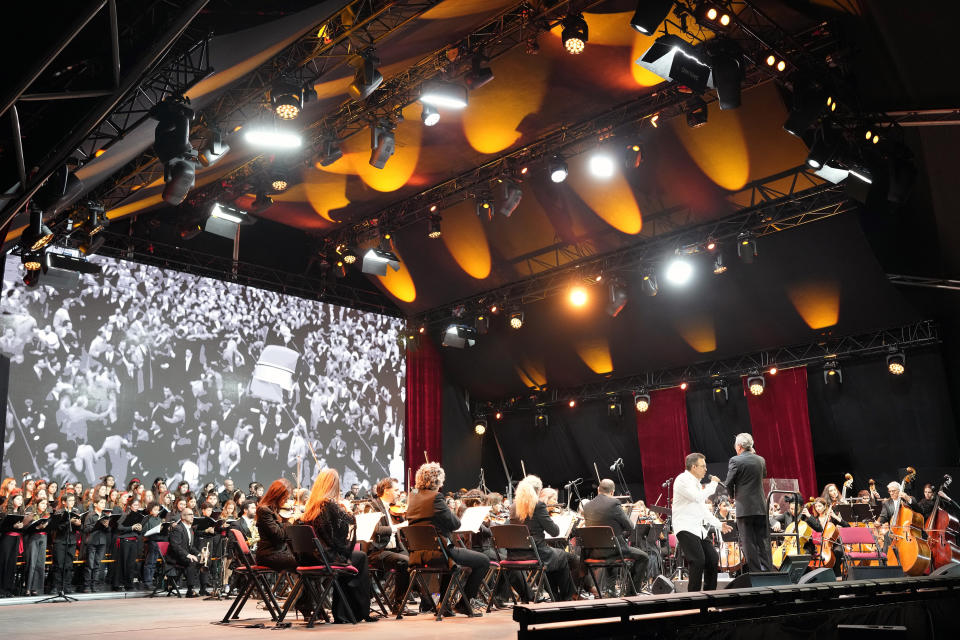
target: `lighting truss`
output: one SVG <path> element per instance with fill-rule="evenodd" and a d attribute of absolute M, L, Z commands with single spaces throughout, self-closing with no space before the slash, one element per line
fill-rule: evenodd
<path fill-rule="evenodd" d="M 903 352 L 931 346 L 941 343 L 939 327 L 931 320 L 924 320 L 917 323 L 850 336 L 831 337 L 813 342 L 751 353 L 721 360 L 705 361 L 684 367 L 652 371 L 632 376 L 606 380 L 577 387 L 541 390 L 538 396 L 538 406 L 565 403 L 568 398 L 575 397 L 583 401 L 607 398 L 612 394 L 628 392 L 642 387 L 648 390 L 678 386 L 682 382 L 710 387 L 718 377 L 726 379 L 732 387 L 739 382 L 739 377 L 756 370 L 764 371 L 774 364 L 780 370 L 795 367 L 823 363 L 828 356 L 838 361 L 887 355 L 892 344 Z M 506 406 L 510 403 L 502 400 L 492 402 Z"/>
<path fill-rule="evenodd" d="M 334 278 L 323 278 L 302 274 L 295 274 L 246 262 L 166 244 L 135 236 L 105 231 L 106 243 L 99 249 L 98 254 L 117 259 L 125 260 L 264 289 L 366 311 L 375 312 L 394 317 L 403 316 L 398 309 L 384 304 L 385 299 L 379 292 L 357 288 Z"/>
<path fill-rule="evenodd" d="M 537 271 L 528 277 L 497 289 L 483 292 L 425 312 L 421 321 L 427 324 L 440 324 L 448 318 L 450 308 L 457 305 L 476 306 L 481 299 L 497 298 L 514 305 L 523 305 L 539 301 L 566 290 L 575 272 L 592 273 L 601 272 L 610 277 L 637 271 L 638 267 L 661 259 L 664 254 L 679 246 L 697 245 L 709 238 L 721 243 L 734 239 L 743 231 L 751 231 L 757 238 L 855 210 L 858 205 L 846 197 L 844 187 L 823 181 L 802 166 L 753 183 L 740 192 L 731 194 L 731 203 L 742 202 L 741 207 L 730 214 L 707 222 L 690 225 L 695 219 L 689 209 L 677 207 L 653 214 L 645 220 L 644 230 L 635 242 L 604 254 L 586 254 L 593 247 L 571 244 L 558 245 L 515 259 L 535 264 Z"/>

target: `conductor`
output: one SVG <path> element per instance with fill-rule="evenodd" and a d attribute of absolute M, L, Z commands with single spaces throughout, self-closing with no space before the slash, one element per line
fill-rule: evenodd
<path fill-rule="evenodd" d="M 737 454 L 729 460 L 728 472 L 725 484 L 729 493 L 736 501 L 737 529 L 748 572 L 771 571 L 773 566 L 768 526 L 768 513 L 762 485 L 762 480 L 766 473 L 765 460 L 754 451 L 754 442 L 750 433 L 739 433 L 735 439 L 735 447 Z"/>

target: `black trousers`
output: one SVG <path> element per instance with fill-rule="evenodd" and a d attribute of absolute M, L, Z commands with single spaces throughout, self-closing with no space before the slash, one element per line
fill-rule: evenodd
<path fill-rule="evenodd" d="M 677 534 L 678 543 L 684 555 L 689 575 L 688 592 L 704 590 L 716 590 L 719 558 L 716 550 L 708 538 L 702 538 L 686 531 L 682 531 Z"/>
<path fill-rule="evenodd" d="M 51 577 L 52 585 L 52 591 L 59 592 L 62 587 L 65 592 L 69 590 L 74 576 L 73 565 L 74 556 L 77 549 L 77 545 L 72 534 L 69 534 L 70 540 L 59 538 L 55 539 L 53 544 Z"/>
<path fill-rule="evenodd" d="M 128 591 L 133 588 L 134 577 L 137 575 L 136 566 L 136 562 L 139 549 L 141 546 L 136 538 L 132 540 L 126 540 L 122 538 L 118 539 L 114 554 L 114 563 L 116 566 L 113 575 L 112 586 L 116 588 L 121 587 L 125 587 Z"/>
<path fill-rule="evenodd" d="M 746 570 L 750 572 L 774 571 L 773 567 L 769 532 L 769 520 L 767 516 L 759 515 L 755 516 L 741 516 L 736 519 L 741 548 L 745 557 Z"/>
<path fill-rule="evenodd" d="M 452 547 L 447 550 L 450 556 L 456 564 L 462 567 L 468 567 L 472 570 L 466 582 L 465 589 L 467 597 L 472 598 L 476 597 L 490 566 L 490 559 L 482 553 L 462 548 Z"/>
<path fill-rule="evenodd" d="M 84 569 L 84 588 L 91 590 L 95 589 L 100 580 L 102 563 L 105 553 L 105 544 L 92 545 L 88 544 L 86 547 L 86 565 Z"/>
<path fill-rule="evenodd" d="M 646 552 L 638 548 L 630 546 L 626 546 L 622 551 L 624 557 L 634 560 L 631 576 L 635 587 L 638 591 L 642 586 L 646 579 L 647 566 L 649 562 L 649 557 Z"/>
<path fill-rule="evenodd" d="M 0 592 L 7 594 L 13 594 L 15 587 L 15 578 L 16 566 L 19 555 L 19 547 L 22 541 L 20 536 L 8 534 L 2 534 L 0 537 Z"/>
<path fill-rule="evenodd" d="M 409 559 L 408 554 L 384 549 L 380 550 L 369 553 L 369 563 L 377 567 L 387 571 L 394 570 L 395 578 L 394 603 L 401 608 L 406 605 L 403 601 L 403 597 L 408 588 L 410 579 L 408 569 Z"/>
<path fill-rule="evenodd" d="M 352 551 L 349 563 L 357 569 L 357 574 L 353 576 L 346 575 L 338 578 L 348 602 L 344 604 L 334 589 L 333 602 L 334 619 L 345 621 L 350 620 L 346 614 L 347 604 L 358 621 L 370 616 L 371 585 L 368 566 L 368 559 L 367 554 L 361 551 Z"/>

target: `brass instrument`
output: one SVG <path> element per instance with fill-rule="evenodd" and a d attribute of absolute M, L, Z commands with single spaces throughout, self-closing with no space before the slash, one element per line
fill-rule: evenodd
<path fill-rule="evenodd" d="M 211 555 L 209 543 L 203 546 L 200 553 L 200 562 L 206 569 L 209 565 L 209 561 Z"/>
<path fill-rule="evenodd" d="M 246 539 L 248 547 L 252 550 L 254 550 L 260 538 L 258 529 L 255 522 L 251 522 L 250 525 L 251 536 Z"/>

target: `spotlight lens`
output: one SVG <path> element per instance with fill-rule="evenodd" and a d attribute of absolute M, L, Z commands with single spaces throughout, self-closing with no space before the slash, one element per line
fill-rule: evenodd
<path fill-rule="evenodd" d="M 779 72 L 783 72 L 785 70 L 786 66 L 786 65 L 785 61 L 780 60 L 777 65 L 777 69 Z"/>
<path fill-rule="evenodd" d="M 642 413 L 648 411 L 650 404 L 648 400 L 644 398 L 636 400 L 636 407 L 638 411 Z"/>
<path fill-rule="evenodd" d="M 561 183 L 567 178 L 568 172 L 566 168 L 556 168 L 552 170 L 550 175 L 551 179 L 554 183 Z"/>
<path fill-rule="evenodd" d="M 586 290 L 582 287 L 574 287 L 569 294 L 569 301 L 572 306 L 577 307 L 582 307 L 588 302 L 588 295 Z"/>
<path fill-rule="evenodd" d="M 343 262 L 347 264 L 353 264 L 356 262 L 357 258 L 354 254 L 348 254 L 343 257 Z"/>
<path fill-rule="evenodd" d="M 716 248 L 716 243 L 711 241 L 706 245 L 706 249 L 709 251 L 714 251 Z"/>
<path fill-rule="evenodd" d="M 436 204 L 432 205 L 431 206 L 429 209 L 430 212 L 433 212 L 437 211 L 437 207 L 438 208 Z"/>
<path fill-rule="evenodd" d="M 763 394 L 764 390 L 764 386 L 758 382 L 752 382 L 749 387 L 750 393 L 755 396 L 759 396 Z"/>
<path fill-rule="evenodd" d="M 807 164 L 813 168 L 818 169 L 821 167 L 821 163 L 815 159 L 811 158 L 807 160 Z"/>
<path fill-rule="evenodd" d="M 872 137 L 872 142 L 873 144 L 877 144 L 879 141 L 879 135 L 874 135 L 873 139 Z"/>
<path fill-rule="evenodd" d="M 777 367 L 771 367 L 769 371 L 770 375 L 776 375 L 778 371 Z"/>
<path fill-rule="evenodd" d="M 516 330 L 522 328 L 523 323 L 523 319 L 518 315 L 517 315 L 510 318 L 510 327 Z"/>
<path fill-rule="evenodd" d="M 681 390 L 685 390 L 688 388 L 688 384 L 686 382 L 682 382 L 680 386 Z"/>
<path fill-rule="evenodd" d="M 497 420 L 501 420 L 503 416 L 502 412 L 498 412 L 500 411 L 496 412 L 495 417 Z"/>
<path fill-rule="evenodd" d="M 772 66 L 776 63 L 776 59 L 774 55 L 770 54 L 766 59 L 766 62 L 768 66 Z"/>
<path fill-rule="evenodd" d="M 691 264 L 685 260 L 681 259 L 676 259 L 669 264 L 666 273 L 666 277 L 672 284 L 683 285 L 689 282 L 693 274 L 693 268 Z"/>
<path fill-rule="evenodd" d="M 290 104 L 278 104 L 275 110 L 276 116 L 284 120 L 295 120 L 299 115 L 300 109 L 296 105 Z"/>
<path fill-rule="evenodd" d="M 717 8 L 710 7 L 707 12 L 706 15 L 709 20 L 715 20 L 717 17 L 718 13 L 716 9 Z"/>
<path fill-rule="evenodd" d="M 486 429 L 485 425 L 481 423 L 477 423 L 475 426 L 475 433 L 478 435 L 482 435 L 485 433 Z"/>
<path fill-rule="evenodd" d="M 428 235 L 429 238 L 432 239 L 440 238 L 442 236 L 442 232 L 438 229 L 434 229 L 429 232 Z"/>
<path fill-rule="evenodd" d="M 730 23 L 731 19 L 729 15 L 727 14 L 723 14 L 720 19 L 720 24 L 724 26 L 728 26 Z"/>
<path fill-rule="evenodd" d="M 27 271 L 36 271 L 41 269 L 41 263 L 34 261 L 29 261 L 25 263 L 24 262 L 24 266 Z"/>
<path fill-rule="evenodd" d="M 589 166 L 590 170 L 593 175 L 600 178 L 609 178 L 614 174 L 615 166 L 613 159 L 608 155 L 604 153 L 598 153 L 590 157 Z"/>
<path fill-rule="evenodd" d="M 299 148 L 302 144 L 302 139 L 299 134 L 285 133 L 277 131 L 263 130 L 251 130 L 246 132 L 245 137 L 246 141 L 252 145 L 279 148 Z"/>
<path fill-rule="evenodd" d="M 288 184 L 286 180 L 274 180 L 271 184 L 273 190 L 278 191 L 284 191 L 288 188 Z"/>
<path fill-rule="evenodd" d="M 440 116 L 438 112 L 433 112 L 425 115 L 423 119 L 423 123 L 427 126 L 433 126 L 439 122 Z"/>
<path fill-rule="evenodd" d="M 574 408 L 576 405 L 576 400 L 572 399 L 570 400 L 569 400 L 568 404 L 570 408 Z"/>
<path fill-rule="evenodd" d="M 888 369 L 891 374 L 896 375 L 900 375 L 904 374 L 905 370 L 905 366 L 901 362 L 897 361 L 891 361 L 888 365 Z"/>
<path fill-rule="evenodd" d="M 568 53 L 573 55 L 577 55 L 583 52 L 585 48 L 585 42 L 581 39 L 577 37 L 572 37 L 565 40 L 564 45 Z"/>

